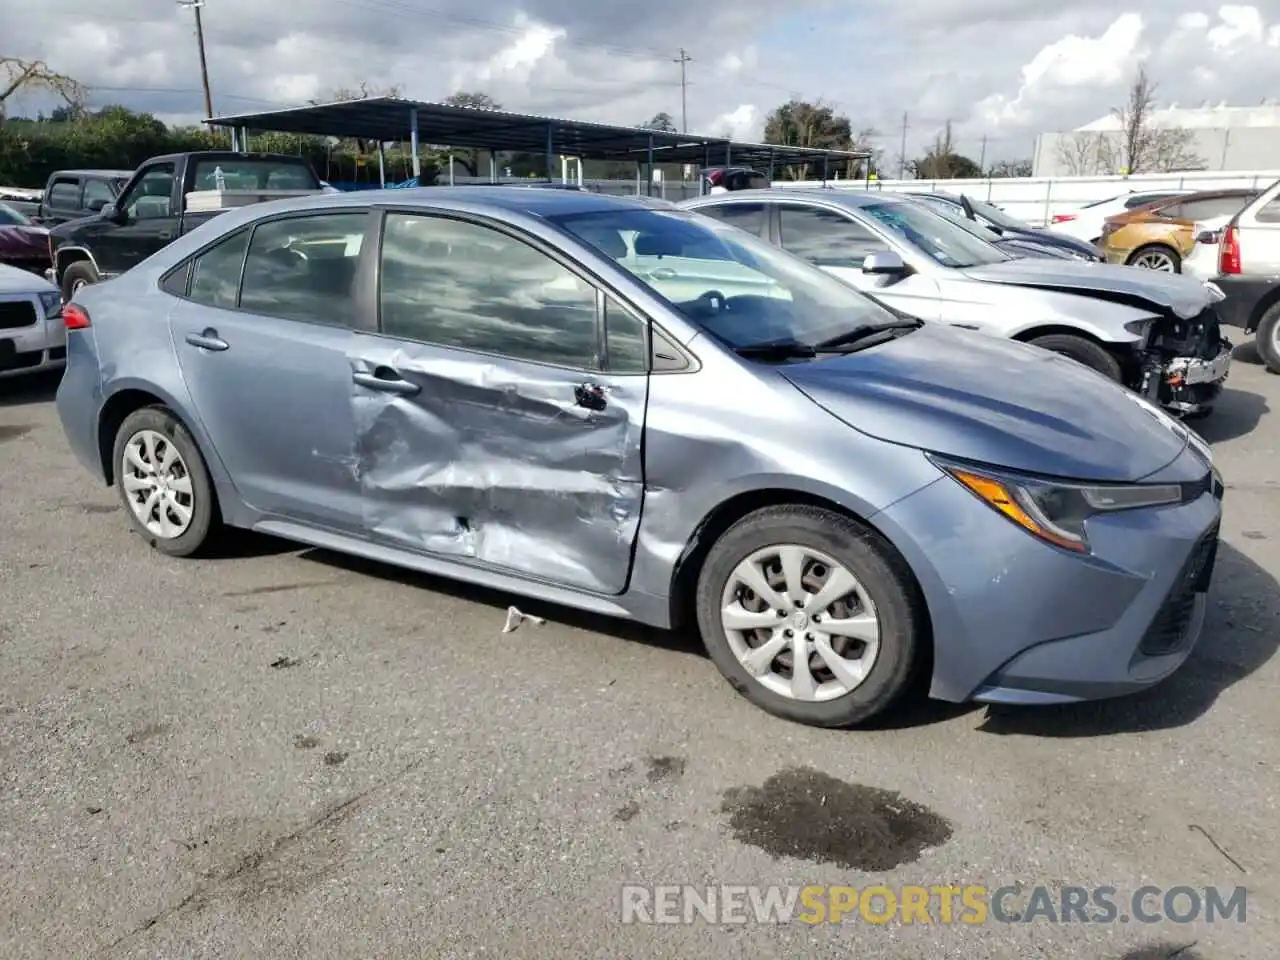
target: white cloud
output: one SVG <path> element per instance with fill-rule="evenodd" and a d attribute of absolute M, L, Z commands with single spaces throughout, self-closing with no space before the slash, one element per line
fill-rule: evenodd
<path fill-rule="evenodd" d="M 760 142 L 763 135 L 763 118 L 760 110 L 755 104 L 741 104 L 732 110 L 719 115 L 711 121 L 708 131 L 710 135 L 722 135 L 727 133 L 731 138 L 751 142 Z"/>
<path fill-rule="evenodd" d="M 623 0 L 497 0 L 481 7 L 455 0 L 351 0 L 304 4 L 262 4 L 254 0 L 210 0 L 204 14 L 215 112 L 236 113 L 319 100 L 336 87 L 399 85 L 408 96 L 437 100 L 461 89 L 487 92 L 510 110 L 627 124 L 640 123 L 660 112 L 681 116 L 679 49 L 687 49 L 689 131 L 759 139 L 767 112 L 791 96 L 824 100 L 849 117 L 855 129 L 874 126 L 887 153 L 897 155 L 905 112 L 908 156 L 917 155 L 949 119 L 960 151 L 989 160 L 1028 157 L 1037 132 L 1076 127 L 1106 114 L 1121 101 L 1139 58 L 1144 57 L 1162 101 L 1252 104 L 1276 93 L 1273 80 L 1280 41 L 1280 0 L 1229 3 L 1206 0 L 1077 0 L 1069 4 L 1005 0 L 799 0 L 782 5 L 762 0 L 690 7 L 684 0 L 648 0 L 641 14 Z M 4 54 L 43 59 L 91 86 L 94 105 L 118 102 L 170 119 L 199 120 L 203 101 L 191 13 L 169 0 L 60 0 L 55 4 L 0 0 Z M 10 114 L 53 107 L 48 97 L 23 95 L 7 104 Z"/>

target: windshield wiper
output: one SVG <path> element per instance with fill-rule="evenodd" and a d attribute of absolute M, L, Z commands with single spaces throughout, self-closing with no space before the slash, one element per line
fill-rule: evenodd
<path fill-rule="evenodd" d="M 874 342 L 878 343 L 899 335 L 896 331 L 915 329 L 923 324 L 922 320 L 904 316 L 899 319 L 873 324 L 858 326 L 847 332 L 819 342 L 813 346 L 817 351 L 830 351 L 836 348 L 845 348 L 840 352 L 850 352 L 873 345 L 870 341 L 874 338 Z"/>
<path fill-rule="evenodd" d="M 818 348 L 792 339 L 781 339 L 734 347 L 735 352 L 744 357 L 767 359 L 810 358 L 815 356 L 820 352 Z"/>

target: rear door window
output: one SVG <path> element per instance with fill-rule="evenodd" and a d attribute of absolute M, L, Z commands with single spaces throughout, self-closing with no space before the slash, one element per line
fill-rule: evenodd
<path fill-rule="evenodd" d="M 354 291 L 368 217 L 367 211 L 345 211 L 338 213 L 322 213 L 263 222 L 254 228 L 246 259 L 239 303 L 241 309 L 259 314 L 335 326 L 355 326 L 356 306 Z"/>
<path fill-rule="evenodd" d="M 68 178 L 60 178 L 53 183 L 48 192 L 46 203 L 51 209 L 66 210 L 75 210 L 80 208 L 81 199 L 81 184 L 78 179 Z"/>
<path fill-rule="evenodd" d="M 697 209 L 697 213 L 707 215 L 757 236 L 763 235 L 767 209 L 765 205 L 760 203 L 744 203 L 737 202 L 705 206 Z"/>

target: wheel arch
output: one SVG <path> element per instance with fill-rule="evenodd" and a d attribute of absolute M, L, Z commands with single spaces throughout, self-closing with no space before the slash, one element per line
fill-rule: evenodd
<path fill-rule="evenodd" d="M 86 248 L 78 246 L 64 246 L 56 249 L 54 263 L 55 275 L 59 284 L 63 274 L 68 267 L 75 263 L 86 262 L 93 266 L 94 270 L 100 273 L 97 263 L 91 252 Z"/>
<path fill-rule="evenodd" d="M 712 545 L 733 525 L 751 513 L 763 508 L 795 505 L 820 508 L 838 514 L 866 530 L 891 552 L 909 574 L 923 615 L 925 635 L 922 639 L 921 666 L 928 676 L 932 673 L 933 649 L 933 625 L 926 593 L 914 568 L 892 537 L 867 517 L 820 493 L 793 488 L 769 487 L 738 492 L 714 506 L 694 528 L 672 572 L 668 596 L 670 622 L 673 629 L 679 631 L 696 622 L 695 612 L 697 580 Z"/>
<path fill-rule="evenodd" d="M 1266 313 L 1274 306 L 1280 303 L 1280 285 L 1277 285 L 1260 299 L 1251 312 L 1245 330 L 1246 334 L 1256 331 Z"/>

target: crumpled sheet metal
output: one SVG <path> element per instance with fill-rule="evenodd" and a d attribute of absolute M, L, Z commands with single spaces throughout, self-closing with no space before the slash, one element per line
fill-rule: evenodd
<path fill-rule="evenodd" d="M 383 357 L 366 342 L 353 369 L 368 370 L 385 363 L 422 388 L 415 396 L 376 392 L 355 386 L 356 458 L 367 527 L 374 534 L 413 549 L 478 562 L 601 593 L 620 593 L 625 586 L 643 498 L 641 438 L 646 378 L 633 378 L 612 391 L 605 411 L 588 411 L 574 403 L 575 376 L 562 370 L 476 356 L 468 361 L 427 345 L 407 349 L 387 343 Z"/>

